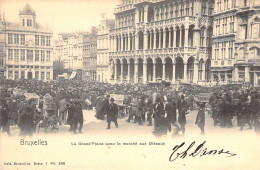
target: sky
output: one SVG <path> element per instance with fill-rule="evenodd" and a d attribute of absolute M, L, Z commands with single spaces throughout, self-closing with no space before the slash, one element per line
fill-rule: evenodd
<path fill-rule="evenodd" d="M 0 0 L 0 4 L 1 14 L 5 13 L 5 20 L 13 22 L 19 22 L 19 11 L 28 3 L 32 7 L 36 14 L 36 22 L 42 25 L 48 25 L 53 31 L 55 38 L 57 33 L 64 32 L 89 31 L 92 26 L 99 26 L 101 19 L 101 14 L 106 12 L 106 17 L 110 19 L 114 19 L 114 8 L 119 4 L 119 0 Z"/>

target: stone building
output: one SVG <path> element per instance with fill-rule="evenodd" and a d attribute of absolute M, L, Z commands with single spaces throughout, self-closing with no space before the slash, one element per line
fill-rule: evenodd
<path fill-rule="evenodd" d="M 108 82 L 110 78 L 109 75 L 110 75 L 109 64 L 109 31 L 114 28 L 114 22 L 116 21 L 112 20 L 106 19 L 104 14 L 103 13 L 101 23 L 98 28 L 97 39 L 97 69 L 96 67 L 97 73 L 97 81 L 102 82 Z"/>
<path fill-rule="evenodd" d="M 0 13 L 0 78 L 2 78 L 6 75 L 4 75 L 5 71 L 5 57 L 6 59 L 5 50 L 5 36 L 6 36 L 4 31 L 5 29 L 4 21 Z"/>
<path fill-rule="evenodd" d="M 97 75 L 97 29 L 94 27 L 93 26 L 89 34 L 88 32 L 86 43 L 83 46 L 83 80 L 90 81 L 96 81 Z"/>
<path fill-rule="evenodd" d="M 236 40 L 234 46 L 234 53 L 236 60 L 234 64 L 234 76 L 233 80 L 240 82 L 246 82 L 252 85 L 260 85 L 260 0 L 244 0 L 242 1 L 238 1 L 238 9 L 236 13 L 237 19 L 237 29 Z"/>
<path fill-rule="evenodd" d="M 86 40 L 85 41 L 86 33 L 82 32 L 77 32 L 79 33 L 59 33 L 58 36 L 58 40 L 55 41 L 55 55 L 54 59 L 55 69 L 55 75 L 60 74 L 65 73 L 70 77 L 68 78 L 72 79 L 82 80 L 83 58 L 83 45 Z M 58 73 L 56 74 L 56 70 Z"/>
<path fill-rule="evenodd" d="M 245 82 L 249 83 L 253 85 L 259 85 L 258 81 L 260 74 L 260 31 L 260 1 L 256 0 L 216 0 L 215 3 L 214 17 L 214 21 L 212 53 L 212 60 L 211 64 L 212 72 L 212 81 L 231 83 L 241 83 Z"/>
<path fill-rule="evenodd" d="M 164 0 L 121 0 L 121 2 L 115 9 L 115 29 L 110 30 L 110 50 L 109 54 L 110 78 L 110 82 L 125 82 L 144 83 L 153 81 L 164 80 L 172 82 L 182 81 L 196 83 L 204 82 L 210 79 L 211 47 L 211 38 L 213 30 L 212 26 L 213 24 L 212 17 L 214 6 L 214 1 L 208 0 L 191 0 L 187 1 L 177 0 L 172 1 Z"/>
<path fill-rule="evenodd" d="M 36 21 L 36 15 L 33 9 L 27 4 L 19 13 L 19 23 L 12 23 L 7 21 L 3 21 L 4 27 L 5 40 L 5 44 L 4 51 L 5 49 L 6 59 L 5 63 L 6 65 L 5 74 L 6 78 L 11 79 L 26 79 L 49 80 L 53 80 L 53 69 L 52 54 L 53 50 L 52 45 L 52 38 L 53 34 L 51 30 L 47 27 L 40 26 Z"/>

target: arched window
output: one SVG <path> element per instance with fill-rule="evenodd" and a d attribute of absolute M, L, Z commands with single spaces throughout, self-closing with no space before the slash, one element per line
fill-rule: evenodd
<path fill-rule="evenodd" d="M 250 50 L 250 58 L 255 59 L 260 59 L 260 49 L 256 47 L 251 47 L 253 48 L 250 48 L 249 52 Z"/>

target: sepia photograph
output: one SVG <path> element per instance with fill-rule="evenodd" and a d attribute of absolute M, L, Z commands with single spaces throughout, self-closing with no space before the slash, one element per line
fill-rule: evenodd
<path fill-rule="evenodd" d="M 113 169 L 140 170 L 149 169 L 153 170 L 164 169 L 226 170 L 237 169 L 260 170 L 260 0 L 0 0 L 0 170 L 84 170 L 88 169 L 107 170 Z"/>

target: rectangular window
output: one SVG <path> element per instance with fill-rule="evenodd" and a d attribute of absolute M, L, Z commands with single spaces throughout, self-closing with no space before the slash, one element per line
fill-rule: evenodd
<path fill-rule="evenodd" d="M 41 53 L 41 62 L 44 62 L 45 60 L 45 51 L 42 50 Z"/>
<path fill-rule="evenodd" d="M 23 49 L 19 52 L 21 52 L 21 61 L 25 61 L 25 50 Z"/>
<path fill-rule="evenodd" d="M 31 27 L 32 25 L 32 20 L 28 19 L 27 20 L 27 26 Z"/>
<path fill-rule="evenodd" d="M 22 19 L 22 25 L 25 26 L 25 21 L 26 20 Z"/>
<path fill-rule="evenodd" d="M 186 12 L 186 16 L 187 16 L 191 15 L 189 14 L 190 10 L 189 12 L 190 6 L 190 2 L 188 0 L 186 3 L 186 10 L 185 8 Z"/>
<path fill-rule="evenodd" d="M 21 79 L 25 79 L 25 71 L 21 71 Z"/>
<path fill-rule="evenodd" d="M 25 34 L 21 34 L 21 45 L 25 45 Z"/>
<path fill-rule="evenodd" d="M 10 71 L 9 69 L 8 73 L 8 77 L 9 79 L 13 79 L 13 71 L 12 70 Z"/>
<path fill-rule="evenodd" d="M 15 75 L 14 79 L 19 79 L 19 71 L 15 71 Z"/>
<path fill-rule="evenodd" d="M 46 54 L 46 61 L 49 62 L 50 60 L 50 51 L 47 51 Z"/>
<path fill-rule="evenodd" d="M 39 50 L 35 50 L 35 61 L 39 61 Z"/>
<path fill-rule="evenodd" d="M 19 44 L 19 34 L 14 34 L 14 44 Z"/>
<path fill-rule="evenodd" d="M 228 55 L 229 59 L 231 59 L 233 58 L 233 41 L 229 41 L 229 46 L 228 50 L 229 56 Z"/>
<path fill-rule="evenodd" d="M 46 46 L 50 46 L 50 36 L 47 36 L 46 39 Z"/>
<path fill-rule="evenodd" d="M 44 46 L 45 46 L 45 36 L 41 36 L 41 45 Z"/>
<path fill-rule="evenodd" d="M 35 45 L 39 45 L 39 35 L 35 35 Z"/>
<path fill-rule="evenodd" d="M 8 44 L 13 44 L 13 35 L 9 33 L 8 34 Z"/>
<path fill-rule="evenodd" d="M 33 50 L 27 50 L 27 61 L 33 61 Z"/>
<path fill-rule="evenodd" d="M 39 80 L 39 71 L 35 71 L 35 79 L 38 80 Z"/>
<path fill-rule="evenodd" d="M 178 3 L 175 7 L 175 17 L 178 17 L 178 9 L 179 11 L 178 7 Z"/>
<path fill-rule="evenodd" d="M 13 50 L 12 49 L 8 49 L 8 60 L 13 60 Z"/>
<path fill-rule="evenodd" d="M 50 72 L 46 72 L 46 80 L 50 80 Z"/>
<path fill-rule="evenodd" d="M 181 3 L 180 15 L 183 16 L 184 16 L 184 3 Z"/>
<path fill-rule="evenodd" d="M 45 73 L 43 72 L 41 72 L 41 80 L 44 80 L 45 78 Z"/>
<path fill-rule="evenodd" d="M 14 60 L 18 61 L 19 59 L 19 51 L 20 50 L 16 49 L 14 51 Z"/>
<path fill-rule="evenodd" d="M 206 15 L 206 1 L 204 1 L 203 0 L 202 5 L 201 11 L 202 15 Z"/>

